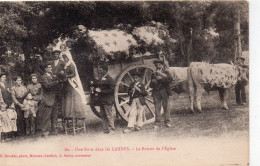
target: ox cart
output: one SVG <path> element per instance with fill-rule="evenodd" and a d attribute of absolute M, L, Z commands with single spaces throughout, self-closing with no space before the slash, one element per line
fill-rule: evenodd
<path fill-rule="evenodd" d="M 104 65 L 108 67 L 108 72 L 114 81 L 115 85 L 114 98 L 115 103 L 113 108 L 124 120 L 128 121 L 130 109 L 129 103 L 130 97 L 128 94 L 129 85 L 133 82 L 133 75 L 135 72 L 142 73 L 141 81 L 143 82 L 148 93 L 149 94 L 145 97 L 146 105 L 144 112 L 143 120 L 144 124 L 151 123 L 155 120 L 155 111 L 153 99 L 151 93 L 150 83 L 152 74 L 155 69 L 153 62 L 156 60 L 160 59 L 164 60 L 165 64 L 168 65 L 165 49 L 163 49 L 166 45 L 166 41 L 172 41 L 166 26 L 160 23 L 152 22 L 150 25 L 138 27 L 126 28 L 122 24 L 115 29 L 105 30 L 92 30 L 84 31 L 79 29 L 78 33 L 82 33 L 77 41 L 81 41 L 79 52 L 87 57 L 88 64 L 92 66 L 89 70 L 93 79 L 92 81 L 97 80 L 99 73 L 99 67 Z M 96 97 L 94 93 L 90 93 L 90 98 L 89 103 L 92 110 L 96 116 L 100 117 L 100 111 L 98 97 Z M 172 43 L 168 43 L 170 46 Z"/>
<path fill-rule="evenodd" d="M 114 107 L 115 111 L 125 120 L 128 121 L 129 117 L 130 108 L 129 103 L 130 97 L 128 91 L 129 86 L 133 81 L 132 75 L 137 72 L 141 73 L 141 80 L 145 86 L 145 88 L 148 94 L 145 98 L 146 103 L 144 111 L 143 120 L 143 124 L 147 124 L 151 123 L 155 121 L 155 112 L 154 103 L 153 99 L 151 95 L 151 90 L 150 86 L 151 76 L 155 68 L 153 61 L 159 59 L 159 56 L 155 56 L 151 55 L 152 56 L 146 57 L 138 58 L 131 61 L 118 63 L 114 63 L 106 64 L 108 67 L 108 72 L 115 82 L 114 97 L 115 102 Z M 89 104 L 93 112 L 96 116 L 100 117 L 100 113 L 99 102 L 94 95 L 90 95 L 90 100 Z M 94 77 L 98 77 L 98 65 L 93 66 Z"/>

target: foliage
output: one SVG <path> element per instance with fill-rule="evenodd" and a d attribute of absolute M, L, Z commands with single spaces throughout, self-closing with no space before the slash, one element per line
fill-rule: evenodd
<path fill-rule="evenodd" d="M 80 25 L 85 26 L 87 30 L 92 29 L 97 30 L 122 29 L 127 33 L 132 33 L 135 28 L 145 26 L 151 24 L 151 21 L 160 22 L 167 27 L 168 37 L 165 37 L 166 45 L 162 46 L 161 49 L 152 51 L 164 51 L 168 56 L 171 65 L 180 66 L 187 66 L 189 62 L 205 60 L 212 62 L 227 62 L 234 57 L 234 43 L 237 38 L 235 32 L 235 17 L 239 11 L 241 16 L 240 20 L 242 49 L 247 51 L 248 47 L 248 2 L 243 1 L 231 2 L 219 2 L 215 1 L 209 2 L 193 2 L 189 1 L 167 2 L 150 2 L 147 1 L 143 2 L 0 2 L 0 55 L 5 55 L 5 51 L 10 51 L 15 55 L 24 54 L 26 63 L 30 64 L 31 58 L 40 53 L 44 59 L 50 59 L 49 54 L 47 50 L 47 46 L 60 36 L 65 37 L 73 37 L 80 32 L 75 31 L 75 26 Z M 208 31 L 212 28 L 219 36 L 212 36 Z M 84 48 L 86 44 L 76 44 L 75 47 Z M 85 56 L 93 56 L 82 52 L 78 55 Z M 0 59 L 3 64 L 4 57 L 1 56 Z M 140 48 L 142 53 L 145 48 Z"/>

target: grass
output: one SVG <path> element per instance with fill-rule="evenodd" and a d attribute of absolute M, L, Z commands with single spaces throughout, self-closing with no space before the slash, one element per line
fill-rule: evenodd
<path fill-rule="evenodd" d="M 202 136 L 211 137 L 216 137 L 226 135 L 244 135 L 248 136 L 249 132 L 249 110 L 248 105 L 242 106 L 236 106 L 235 99 L 234 90 L 231 90 L 228 102 L 230 110 L 223 110 L 220 102 L 219 97 L 217 92 L 210 92 L 210 94 L 205 93 L 202 98 L 202 107 L 203 113 L 199 113 L 191 114 L 189 110 L 189 101 L 188 94 L 184 93 L 180 95 L 175 94 L 170 97 L 170 101 L 169 106 L 171 113 L 171 128 L 162 128 L 158 131 L 153 130 L 153 124 L 149 124 L 144 126 L 140 132 L 133 132 L 130 134 L 137 135 L 154 135 L 158 137 L 198 137 Z M 87 123 L 87 131 L 88 135 L 97 135 L 103 132 L 102 123 L 101 119 L 97 118 L 90 110 L 86 121 Z M 122 129 L 126 127 L 127 123 L 121 119 L 117 119 L 115 122 L 116 128 L 116 134 L 122 134 Z M 28 141 L 32 141 L 36 138 L 32 136 L 24 136 L 11 141 L 13 142 Z"/>

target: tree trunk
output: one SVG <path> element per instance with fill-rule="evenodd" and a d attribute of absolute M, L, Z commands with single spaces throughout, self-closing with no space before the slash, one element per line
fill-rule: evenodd
<path fill-rule="evenodd" d="M 239 58 L 242 54 L 241 38 L 240 27 L 240 10 L 238 7 L 235 13 L 234 25 L 235 29 L 235 52 L 234 61 L 235 63 L 238 56 Z"/>

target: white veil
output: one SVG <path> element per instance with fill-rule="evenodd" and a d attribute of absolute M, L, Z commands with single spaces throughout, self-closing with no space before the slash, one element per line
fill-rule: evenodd
<path fill-rule="evenodd" d="M 69 50 L 67 48 L 67 50 L 62 52 L 62 54 L 66 54 L 67 58 L 68 56 L 69 62 L 65 65 L 65 69 L 69 64 L 73 64 L 75 68 L 75 72 L 76 76 L 72 78 L 68 78 L 68 80 L 71 85 L 80 95 L 82 102 L 83 105 L 86 105 L 87 103 L 85 94 L 83 88 L 78 72 L 77 67 L 74 61 L 73 60 L 72 56 Z"/>

